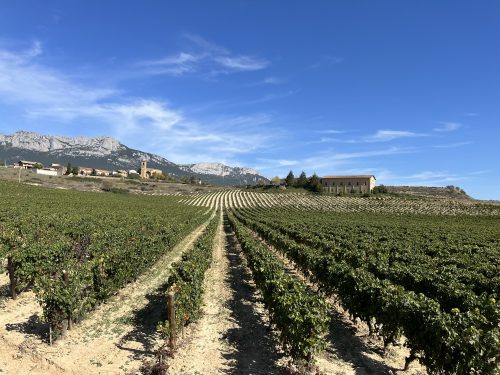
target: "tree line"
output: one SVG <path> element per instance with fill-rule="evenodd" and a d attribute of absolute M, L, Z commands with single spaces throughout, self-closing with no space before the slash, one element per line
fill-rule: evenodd
<path fill-rule="evenodd" d="M 320 193 L 323 191 L 323 186 L 320 179 L 315 172 L 311 177 L 307 177 L 306 173 L 303 170 L 297 179 L 291 169 L 284 181 L 284 185 L 287 187 L 302 188 L 313 192 Z M 282 180 L 277 176 L 270 181 L 275 185 L 282 185 Z"/>

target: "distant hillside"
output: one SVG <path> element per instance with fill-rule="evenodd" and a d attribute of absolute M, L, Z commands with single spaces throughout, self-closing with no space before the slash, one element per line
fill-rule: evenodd
<path fill-rule="evenodd" d="M 415 186 L 386 186 L 388 192 L 390 193 L 410 195 L 418 197 L 432 198 L 453 199 L 459 199 L 468 200 L 472 199 L 466 192 L 462 190 L 457 187 L 452 186 L 446 187 L 437 187 Z"/>
<path fill-rule="evenodd" d="M 53 163 L 59 163 L 65 165 L 69 162 L 74 166 L 89 167 L 100 169 L 116 170 L 121 169 L 127 170 L 139 168 L 141 159 L 148 159 L 148 167 L 159 169 L 175 177 L 193 176 L 209 183 L 221 185 L 239 185 L 254 184 L 261 180 L 269 181 L 255 170 L 248 168 L 232 167 L 217 163 L 204 163 L 185 165 L 178 165 L 160 156 L 153 154 L 129 148 L 112 137 L 68 137 L 44 135 L 31 132 L 20 131 L 10 135 L 0 135 L 0 161 L 10 164 L 20 160 L 36 161 L 46 165 Z"/>

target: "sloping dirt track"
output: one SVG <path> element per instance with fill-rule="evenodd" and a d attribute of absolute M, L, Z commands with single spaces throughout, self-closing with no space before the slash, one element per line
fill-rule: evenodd
<path fill-rule="evenodd" d="M 169 374 L 281 374 L 285 373 L 283 368 L 284 358 L 280 358 L 275 347 L 272 334 L 268 328 L 267 316 L 235 240 L 227 223 L 221 223 L 217 234 L 212 266 L 205 277 L 204 316 L 200 321 L 192 325 L 185 333 L 185 338 L 175 356 L 170 362 Z"/>
<path fill-rule="evenodd" d="M 17 300 L 3 298 L 0 303 L 0 335 L 2 347 L 0 357 L 0 373 L 10 374 L 31 373 L 49 374 L 56 373 L 81 374 L 114 374 L 136 372 L 145 358 L 152 358 L 161 341 L 156 332 L 156 324 L 163 316 L 165 309 L 162 287 L 167 280 L 170 270 L 169 266 L 180 257 L 183 252 L 190 248 L 205 228 L 207 222 L 196 229 L 135 282 L 128 285 L 120 291 L 106 303 L 98 307 L 88 318 L 68 332 L 67 337 L 51 346 L 47 344 L 48 326 L 41 321 L 42 310 L 36 301 L 34 293 L 29 291 L 21 294 Z M 1 276 L 0 285 L 7 285 L 6 276 Z M 20 371 L 26 367 L 29 371 Z"/>

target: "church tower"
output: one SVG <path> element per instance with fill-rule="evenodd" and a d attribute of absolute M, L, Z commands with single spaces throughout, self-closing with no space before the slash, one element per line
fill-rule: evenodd
<path fill-rule="evenodd" d="M 142 160 L 141 163 L 140 175 L 142 179 L 146 179 L 147 177 L 147 160 Z"/>

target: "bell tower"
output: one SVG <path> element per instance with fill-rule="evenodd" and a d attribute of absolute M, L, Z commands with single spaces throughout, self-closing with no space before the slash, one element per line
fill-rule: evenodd
<path fill-rule="evenodd" d="M 147 177 L 147 159 L 146 161 L 145 159 L 141 161 L 141 165 L 140 174 L 141 178 L 146 179 Z"/>

